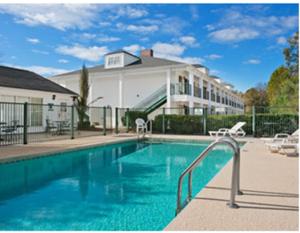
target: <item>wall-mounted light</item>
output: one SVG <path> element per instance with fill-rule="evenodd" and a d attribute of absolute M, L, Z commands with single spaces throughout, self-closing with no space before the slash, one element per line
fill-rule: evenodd
<path fill-rule="evenodd" d="M 72 100 L 74 104 L 77 98 L 77 96 L 72 96 Z"/>
<path fill-rule="evenodd" d="M 52 96 L 52 100 L 55 100 L 56 96 L 54 93 Z"/>

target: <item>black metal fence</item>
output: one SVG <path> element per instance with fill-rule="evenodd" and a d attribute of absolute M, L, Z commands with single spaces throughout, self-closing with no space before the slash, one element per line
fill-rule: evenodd
<path fill-rule="evenodd" d="M 111 133 L 117 134 L 135 132 L 135 119 L 142 118 L 146 121 L 150 120 L 152 123 L 152 132 L 160 134 L 178 134 L 201 135 L 207 135 L 210 130 L 214 131 L 223 128 L 230 128 L 240 121 L 247 122 L 243 128 L 247 135 L 252 135 L 258 137 L 268 137 L 273 136 L 277 133 L 292 133 L 299 128 L 299 107 L 247 107 L 247 113 L 240 112 L 233 114 L 232 108 L 216 109 L 210 109 L 203 107 L 198 107 L 190 108 L 186 107 L 174 108 L 159 108 L 149 113 L 147 109 L 117 108 L 113 109 L 106 107 L 89 107 L 85 109 L 85 115 L 87 116 L 83 122 L 76 106 L 46 104 L 48 105 L 24 103 L 6 103 L 0 102 L 0 145 L 21 144 L 53 140 L 84 137 L 89 136 L 105 135 Z"/>
<path fill-rule="evenodd" d="M 80 122 L 80 118 L 76 106 L 60 105 L 46 104 L 48 105 L 25 103 L 0 103 L 0 145 L 21 144 L 53 140 L 84 137 L 88 136 L 105 135 L 112 132 L 112 112 L 111 108 L 103 107 L 90 107 L 86 108 L 85 113 L 86 117 L 83 123 Z"/>
<path fill-rule="evenodd" d="M 230 108 L 224 108 L 221 112 L 217 109 L 211 109 L 199 107 L 190 108 L 186 107 L 178 108 L 160 108 L 151 113 L 146 113 L 146 109 L 122 109 L 118 108 L 116 109 L 115 128 L 115 133 L 134 132 L 135 128 L 135 120 L 138 118 L 142 118 L 146 121 L 151 119 L 153 128 L 153 133 L 164 134 L 179 134 L 202 135 L 208 135 L 208 131 L 215 131 L 221 128 L 231 128 L 238 122 L 246 122 L 246 124 L 243 128 L 247 135 L 252 135 L 256 137 L 269 137 L 273 136 L 277 133 L 292 133 L 299 128 L 299 112 L 297 107 L 254 107 L 250 106 L 251 111 L 247 113 L 239 112 L 233 113 L 234 111 Z"/>

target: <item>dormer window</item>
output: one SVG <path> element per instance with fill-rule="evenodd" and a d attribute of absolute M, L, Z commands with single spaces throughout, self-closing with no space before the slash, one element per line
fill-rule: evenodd
<path fill-rule="evenodd" d="M 123 67 L 135 62 L 140 59 L 140 58 L 125 51 L 114 51 L 116 52 L 109 53 L 105 55 L 105 68 L 118 68 Z"/>
<path fill-rule="evenodd" d="M 108 66 L 119 66 L 121 61 L 120 56 L 111 56 L 113 57 L 109 57 L 108 60 Z"/>

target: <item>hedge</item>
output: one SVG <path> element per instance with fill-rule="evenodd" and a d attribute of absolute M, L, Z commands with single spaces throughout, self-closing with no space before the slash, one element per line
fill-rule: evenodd
<path fill-rule="evenodd" d="M 142 111 L 126 111 L 124 116 L 122 118 L 121 116 L 122 123 L 125 127 L 126 125 L 126 117 L 128 117 L 128 124 L 130 129 L 135 129 L 136 127 L 135 121 L 137 118 L 141 118 L 145 120 L 146 123 L 147 119 L 147 113 L 146 113 Z"/>
<path fill-rule="evenodd" d="M 165 132 L 171 134 L 202 134 L 203 132 L 203 123 L 202 125 L 203 120 L 202 116 L 184 115 L 165 115 Z M 162 129 L 163 115 L 157 115 L 153 123 L 153 132 L 160 133 L 162 133 Z"/>
<path fill-rule="evenodd" d="M 292 133 L 299 127 L 298 118 L 298 114 L 256 114 L 255 119 L 256 125 L 255 123 L 256 135 L 254 135 L 259 137 L 263 136 L 272 136 L 278 133 Z M 183 115 L 165 115 L 165 133 L 174 134 L 203 134 L 203 116 Z M 243 121 L 247 123 L 243 128 L 247 135 L 253 135 L 252 128 L 252 114 L 244 114 L 242 115 L 208 115 L 206 123 L 207 129 L 207 135 L 209 130 L 217 130 L 220 128 L 230 128 L 238 122 Z M 157 115 L 153 123 L 153 132 L 158 133 L 162 133 L 162 129 L 163 115 Z"/>

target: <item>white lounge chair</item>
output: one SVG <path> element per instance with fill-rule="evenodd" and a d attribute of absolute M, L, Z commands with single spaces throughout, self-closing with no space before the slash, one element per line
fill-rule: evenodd
<path fill-rule="evenodd" d="M 295 153 L 299 154 L 299 146 L 298 139 L 294 138 L 287 138 L 276 141 L 272 143 L 268 143 L 266 144 L 271 152 L 276 153 L 280 153 L 287 154 L 286 150 L 289 149 L 291 149 L 295 151 Z"/>
<path fill-rule="evenodd" d="M 285 133 L 279 133 L 274 136 L 274 138 L 262 138 L 262 140 L 266 143 L 272 143 L 281 142 L 288 138 L 291 139 L 295 138 L 296 140 L 299 136 L 299 130 L 298 128 L 295 132 L 290 135 Z"/>
<path fill-rule="evenodd" d="M 209 131 L 210 136 L 222 136 L 229 135 L 233 137 L 244 137 L 246 134 L 244 130 L 241 128 L 247 123 L 245 122 L 238 122 L 230 129 L 225 128 L 221 128 L 217 131 Z"/>

